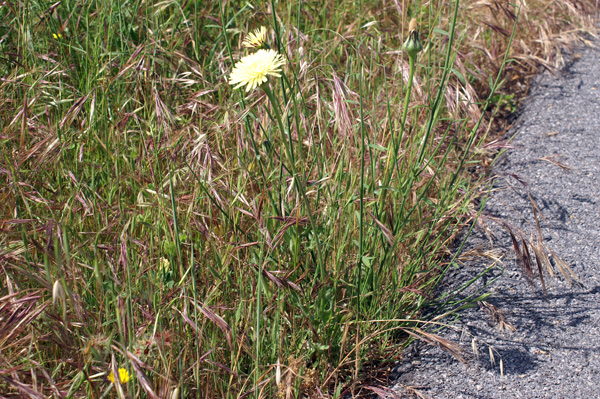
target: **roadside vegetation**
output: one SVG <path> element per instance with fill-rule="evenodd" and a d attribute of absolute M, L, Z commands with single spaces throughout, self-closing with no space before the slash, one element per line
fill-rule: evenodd
<path fill-rule="evenodd" d="M 16 0 L 0 6 L 0 391 L 5 397 L 256 398 L 336 397 L 370 392 L 363 383 L 372 375 L 382 376 L 368 384 L 381 385 L 388 362 L 396 361 L 408 339 L 424 339 L 463 357 L 461 349 L 437 337 L 421 315 L 442 272 L 455 263 L 457 234 L 473 226 L 487 194 L 485 170 L 504 143 L 496 139 L 527 89 L 527 78 L 540 69 L 564 65 L 566 47 L 585 41 L 598 9 L 593 0 L 527 1 L 342 1 L 197 1 L 125 2 L 67 0 L 55 3 Z M 242 57 L 269 49 L 280 55 L 267 81 L 249 89 L 230 84 L 230 75 Z M 420 35 L 421 52 L 402 51 L 403 42 Z M 248 34 L 265 27 L 265 40 L 242 45 Z M 445 303 L 446 310 L 463 304 Z"/>

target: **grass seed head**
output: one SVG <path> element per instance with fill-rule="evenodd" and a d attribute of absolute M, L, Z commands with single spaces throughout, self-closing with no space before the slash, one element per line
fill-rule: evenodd
<path fill-rule="evenodd" d="M 61 280 L 56 280 L 53 286 L 53 304 L 56 304 L 57 299 L 58 300 L 63 303 L 65 302 L 65 292 L 60 281 Z"/>
<path fill-rule="evenodd" d="M 281 369 L 280 360 L 278 357 L 277 361 L 276 370 L 276 383 L 278 387 L 281 383 Z"/>

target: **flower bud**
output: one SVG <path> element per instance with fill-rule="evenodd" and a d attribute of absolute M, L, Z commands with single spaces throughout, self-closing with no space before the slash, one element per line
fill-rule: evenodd
<path fill-rule="evenodd" d="M 423 48 L 422 42 L 420 41 L 419 34 L 417 30 L 417 24 L 416 19 L 413 18 L 410 22 L 409 27 L 409 36 L 403 45 L 403 49 L 408 53 L 410 57 L 415 57 Z"/>

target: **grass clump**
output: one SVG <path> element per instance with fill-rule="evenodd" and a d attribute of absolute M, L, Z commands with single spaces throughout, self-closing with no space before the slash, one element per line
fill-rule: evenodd
<path fill-rule="evenodd" d="M 577 24 L 585 30 L 591 4 L 564 0 L 547 6 L 541 14 L 536 1 L 512 6 L 474 2 L 217 2 L 24 1 L 0 8 L 0 265 L 4 275 L 0 302 L 0 391 L 31 397 L 296 397 L 353 390 L 359 371 L 369 367 L 374 359 L 395 359 L 406 336 L 437 342 L 417 319 L 439 274 L 449 265 L 441 261 L 459 228 L 471 223 L 478 212 L 471 205 L 480 185 L 471 172 L 485 161 L 477 150 L 497 123 L 495 118 L 510 97 L 507 81 L 519 81 L 525 63 L 561 63 L 556 44 L 578 37 L 553 32 Z M 261 52 L 278 54 L 264 78 L 247 81 L 255 70 L 236 76 L 231 82 L 249 87 L 237 90 L 230 83 L 232 70 L 242 57 Z M 400 50 L 406 38 L 420 38 L 425 48 L 409 57 Z M 418 21 L 408 30 L 408 17 Z M 543 38 L 541 46 L 530 32 Z"/>

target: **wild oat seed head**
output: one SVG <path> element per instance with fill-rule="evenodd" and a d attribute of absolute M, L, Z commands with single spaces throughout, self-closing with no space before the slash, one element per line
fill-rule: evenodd
<path fill-rule="evenodd" d="M 60 280 L 56 280 L 53 286 L 53 304 L 55 304 L 59 299 L 64 305 L 65 299 L 65 292 Z"/>
<path fill-rule="evenodd" d="M 280 360 L 278 357 L 276 367 L 276 384 L 278 387 L 281 383 L 281 369 Z"/>
<path fill-rule="evenodd" d="M 125 368 L 119 368 L 118 370 L 119 376 L 119 380 L 121 384 L 126 383 L 130 380 L 130 376 L 128 372 Z M 113 383 L 115 383 L 115 378 L 112 370 L 107 378 Z"/>
<path fill-rule="evenodd" d="M 236 85 L 236 89 L 246 85 L 246 92 L 252 90 L 266 82 L 269 76 L 280 77 L 281 68 L 285 63 L 283 56 L 279 54 L 274 50 L 266 50 L 262 49 L 254 53 L 244 57 L 236 64 L 230 76 L 229 85 Z"/>
<path fill-rule="evenodd" d="M 243 46 L 249 48 L 259 48 L 264 44 L 266 39 L 267 31 L 266 27 L 262 26 L 260 29 L 256 29 L 251 33 L 248 34 L 242 43 Z"/>

